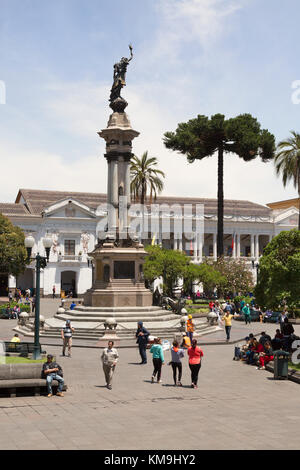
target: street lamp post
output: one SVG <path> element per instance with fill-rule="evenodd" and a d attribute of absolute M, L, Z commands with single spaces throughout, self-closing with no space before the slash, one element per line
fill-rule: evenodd
<path fill-rule="evenodd" d="M 43 243 L 46 253 L 46 257 L 42 256 L 38 253 L 35 258 L 36 264 L 36 291 L 35 314 L 35 320 L 34 341 L 33 360 L 41 359 L 39 338 L 40 318 L 40 275 L 41 269 L 45 268 L 49 260 L 50 250 L 52 244 L 52 240 L 49 236 L 43 239 Z M 28 256 L 29 260 L 31 256 L 31 251 L 33 247 L 34 243 L 34 238 L 30 236 L 25 239 L 25 246 L 27 250 Z"/>
<path fill-rule="evenodd" d="M 259 264 L 257 261 L 256 266 L 256 283 L 258 283 L 259 269 Z"/>

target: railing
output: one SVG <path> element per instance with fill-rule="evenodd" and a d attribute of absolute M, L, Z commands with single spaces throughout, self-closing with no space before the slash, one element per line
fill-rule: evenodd
<path fill-rule="evenodd" d="M 58 261 L 61 262 L 81 262 L 82 260 L 82 255 L 59 255 L 58 257 Z"/>

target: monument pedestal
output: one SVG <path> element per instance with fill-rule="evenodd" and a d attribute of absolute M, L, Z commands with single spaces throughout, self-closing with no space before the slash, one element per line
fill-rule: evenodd
<path fill-rule="evenodd" d="M 132 246 L 126 247 L 118 246 L 121 241 L 100 244 L 90 255 L 94 258 L 95 273 L 93 286 L 84 294 L 84 305 L 95 307 L 146 307 L 152 305 L 152 294 L 150 290 L 145 288 L 143 277 L 143 264 L 147 253 L 142 245 L 137 242 L 131 242 Z"/>

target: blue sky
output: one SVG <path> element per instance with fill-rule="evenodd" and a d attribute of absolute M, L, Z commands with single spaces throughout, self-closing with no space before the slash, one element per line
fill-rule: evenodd
<path fill-rule="evenodd" d="M 141 133 L 134 143 L 134 152 L 139 155 L 146 150 L 158 158 L 160 167 L 167 173 L 164 194 L 197 197 L 217 197 L 217 163 L 215 157 L 189 165 L 185 157 L 165 149 L 162 143 L 163 132 L 176 129 L 178 122 L 183 122 L 200 114 L 210 115 L 220 112 L 230 117 L 247 111 L 257 117 L 262 127 L 270 130 L 278 141 L 289 136 L 290 129 L 300 130 L 300 104 L 292 104 L 292 82 L 300 80 L 298 26 L 300 3 L 296 0 L 180 0 L 116 0 L 112 2 L 101 0 L 53 0 L 47 3 L 36 0 L 1 0 L 0 31 L 0 79 L 6 88 L 6 104 L 0 104 L 0 159 L 3 172 L 0 188 L 0 201 L 13 201 L 19 187 L 101 192 L 106 192 L 106 162 L 103 156 L 104 144 L 96 133 L 106 126 L 110 112 L 108 101 L 112 80 L 113 64 L 123 56 L 129 56 L 128 43 L 132 42 L 135 56 L 127 71 L 127 85 L 122 94 L 129 103 L 127 110 L 133 127 Z M 280 180 L 275 175 L 272 163 L 264 164 L 256 160 L 246 164 L 230 154 L 225 159 L 225 197 L 265 203 L 298 196 L 292 185 L 284 189 Z"/>

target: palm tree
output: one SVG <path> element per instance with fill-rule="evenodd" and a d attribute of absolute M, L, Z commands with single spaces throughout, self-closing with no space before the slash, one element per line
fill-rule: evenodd
<path fill-rule="evenodd" d="M 155 157 L 148 157 L 148 151 L 143 153 L 141 159 L 134 155 L 131 161 L 131 193 L 135 201 L 139 201 L 141 204 L 145 204 L 148 190 L 150 191 L 150 204 L 153 198 L 156 199 L 158 193 L 159 193 L 163 190 L 164 184 L 161 177 L 165 178 L 164 172 L 154 167 L 159 163 Z"/>
<path fill-rule="evenodd" d="M 292 137 L 284 141 L 279 142 L 277 146 L 277 150 L 274 161 L 277 176 L 278 175 L 282 174 L 282 179 L 284 187 L 286 187 L 287 183 L 292 180 L 295 188 L 298 190 L 299 204 L 298 229 L 300 230 L 300 134 L 294 131 L 291 131 Z"/>

